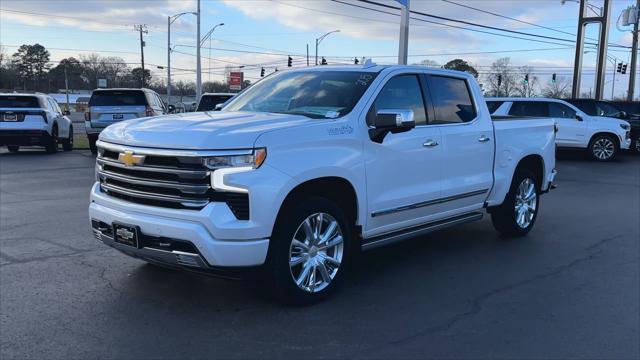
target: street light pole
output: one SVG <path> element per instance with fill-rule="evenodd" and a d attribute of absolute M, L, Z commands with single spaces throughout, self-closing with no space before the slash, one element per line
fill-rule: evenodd
<path fill-rule="evenodd" d="M 181 16 L 187 14 L 197 15 L 197 12 L 185 12 L 177 14 L 172 16 L 168 16 L 168 23 L 167 21 L 168 28 L 167 35 L 168 33 L 167 40 L 167 100 L 168 104 L 171 104 L 171 55 L 172 50 L 171 47 L 171 24 L 177 20 Z"/>
<path fill-rule="evenodd" d="M 197 104 L 200 100 L 202 88 L 201 79 L 201 21 L 201 4 L 200 0 L 197 0 L 197 51 L 196 58 L 197 56 L 196 67 L 196 98 L 195 100 Z"/>
<path fill-rule="evenodd" d="M 635 13 L 636 11 L 635 21 L 633 29 L 633 38 L 631 59 L 630 70 L 630 75 L 628 91 L 628 101 L 633 101 L 635 88 L 636 72 L 637 59 L 638 45 L 638 33 L 639 27 L 638 20 L 638 11 L 640 8 L 640 0 L 637 0 L 636 4 Z"/>
<path fill-rule="evenodd" d="M 324 38 L 333 33 L 335 33 L 340 32 L 339 28 L 338 30 L 331 31 L 327 33 L 326 33 L 318 38 L 314 39 L 316 40 L 315 45 L 315 65 L 318 65 L 318 49 L 319 45 L 322 41 Z"/>
<path fill-rule="evenodd" d="M 208 59 L 209 75 L 209 82 L 212 80 L 210 79 L 211 73 L 211 48 L 212 46 L 211 41 L 214 30 L 218 27 L 224 25 L 224 23 L 219 23 L 211 28 L 202 38 L 200 41 L 200 46 L 204 45 L 207 40 L 209 40 L 209 55 Z"/>

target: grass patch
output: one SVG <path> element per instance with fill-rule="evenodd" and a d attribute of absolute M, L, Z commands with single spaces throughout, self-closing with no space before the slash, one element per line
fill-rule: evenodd
<path fill-rule="evenodd" d="M 89 149 L 89 142 L 87 137 L 86 134 L 74 134 L 74 149 L 80 149 L 84 150 Z"/>

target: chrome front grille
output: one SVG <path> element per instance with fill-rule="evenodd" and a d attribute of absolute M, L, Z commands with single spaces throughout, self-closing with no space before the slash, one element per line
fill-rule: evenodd
<path fill-rule="evenodd" d="M 248 219 L 249 215 L 248 194 L 217 192 L 211 186 L 210 178 L 212 170 L 207 169 L 202 163 L 202 159 L 209 152 L 202 152 L 162 150 L 154 150 L 143 148 L 133 148 L 99 142 L 97 162 L 98 168 L 98 176 L 102 191 L 113 197 L 132 202 L 146 205 L 173 208 L 197 210 L 201 209 L 213 201 L 226 202 L 234 214 L 239 219 Z M 125 151 L 144 156 L 140 164 L 133 165 L 125 165 L 120 157 Z"/>

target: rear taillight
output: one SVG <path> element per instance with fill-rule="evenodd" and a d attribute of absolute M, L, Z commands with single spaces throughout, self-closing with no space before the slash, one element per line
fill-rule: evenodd
<path fill-rule="evenodd" d="M 85 111 L 84 116 L 85 121 L 91 121 L 91 114 L 90 112 L 86 112 Z"/>
<path fill-rule="evenodd" d="M 154 116 L 154 111 L 151 107 L 147 106 L 145 112 L 146 116 Z"/>

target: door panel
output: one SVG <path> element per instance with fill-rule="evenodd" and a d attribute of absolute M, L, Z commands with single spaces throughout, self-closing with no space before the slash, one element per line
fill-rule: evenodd
<path fill-rule="evenodd" d="M 553 118 L 558 125 L 558 131 L 556 135 L 556 143 L 558 146 L 569 147 L 577 147 L 586 146 L 586 121 L 585 116 L 582 116 L 583 121 L 579 121 L 576 117 L 576 111 L 573 109 L 561 103 L 549 102 L 549 116 Z"/>
<path fill-rule="evenodd" d="M 478 114 L 470 89 L 465 79 L 452 77 L 430 75 L 428 85 L 433 96 L 433 102 L 435 117 L 433 122 L 440 129 L 442 140 L 442 211 L 446 212 L 447 216 L 468 211 L 482 207 L 493 182 L 494 137 L 492 121 Z"/>
<path fill-rule="evenodd" d="M 436 200 L 440 199 L 441 163 L 442 153 L 440 129 L 427 125 L 430 109 L 424 106 L 426 98 L 417 75 L 413 74 L 403 74 L 391 78 L 378 94 L 373 105 L 368 113 L 366 121 L 371 127 L 377 110 L 393 109 L 412 110 L 417 127 L 409 131 L 395 134 L 387 134 L 382 143 L 366 140 L 364 147 L 366 158 L 365 165 L 367 182 L 368 217 L 364 236 L 370 236 L 426 222 L 437 218 L 440 208 Z"/>

